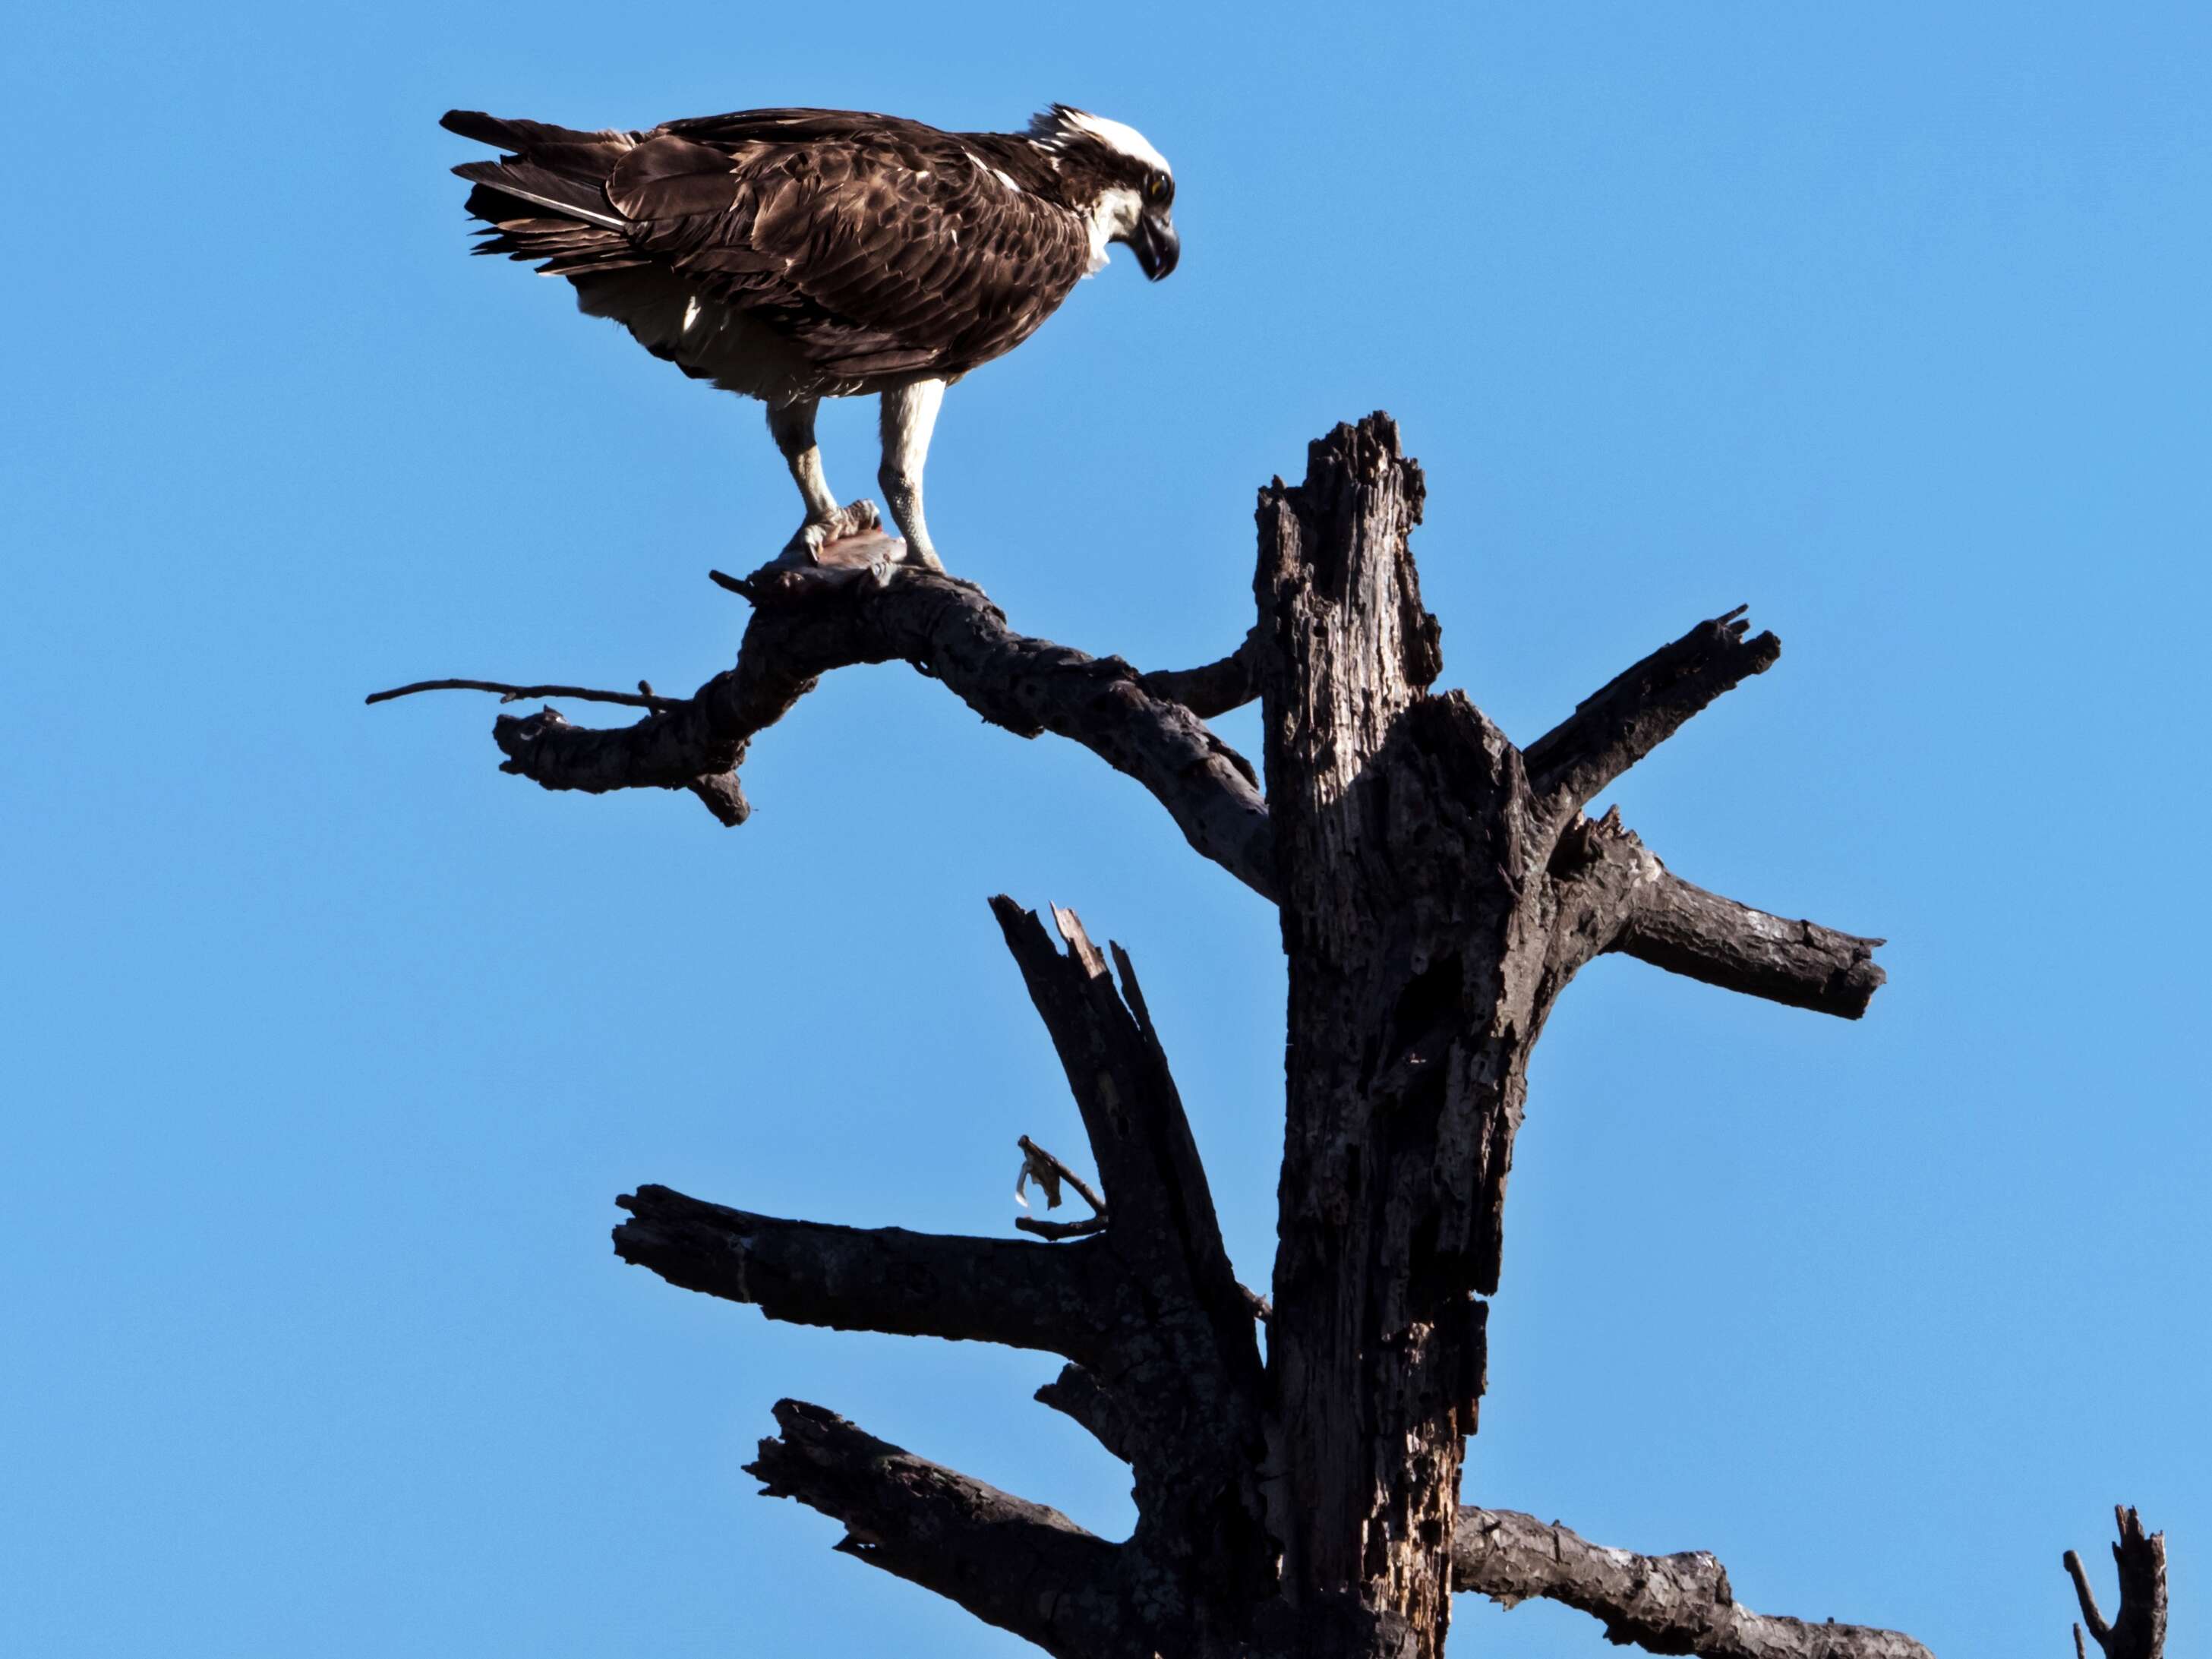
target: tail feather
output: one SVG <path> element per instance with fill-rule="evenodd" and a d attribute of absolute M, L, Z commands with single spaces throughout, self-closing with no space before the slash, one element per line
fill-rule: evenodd
<path fill-rule="evenodd" d="M 582 278 L 642 263 L 627 234 L 630 224 L 609 202 L 605 183 L 621 157 L 638 143 L 638 135 L 615 131 L 586 132 L 532 121 L 496 118 L 478 112 L 451 111 L 441 119 L 445 129 L 509 152 L 500 159 L 465 162 L 452 170 L 474 185 L 466 201 L 467 211 L 484 224 L 475 252 L 539 263 L 541 273 Z"/>
<path fill-rule="evenodd" d="M 440 119 L 440 125 L 449 131 L 516 154 L 532 153 L 549 144 L 614 145 L 623 149 L 636 143 L 636 135 L 617 130 L 581 131 L 516 118 L 495 118 L 483 112 L 448 110 Z"/>
<path fill-rule="evenodd" d="M 612 210 L 599 183 L 556 173 L 530 160 L 515 158 L 501 161 L 463 163 L 452 171 L 478 186 L 470 198 L 470 211 L 476 212 L 478 193 L 486 191 L 611 230 L 623 230 L 627 222 Z M 509 212 L 501 218 L 516 216 Z"/>

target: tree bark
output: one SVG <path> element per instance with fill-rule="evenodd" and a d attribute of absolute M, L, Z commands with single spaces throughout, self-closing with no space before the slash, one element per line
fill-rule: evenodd
<path fill-rule="evenodd" d="M 1608 1641 L 1657 1654 L 1706 1656 L 1706 1659 L 1931 1659 L 1923 1644 L 1893 1631 L 1756 1613 L 1737 1603 L 1725 1569 L 1711 1553 L 1699 1551 L 1654 1558 L 1592 1544 L 1564 1526 L 1515 1511 L 1462 1509 L 1455 1547 L 1455 1585 L 1460 1590 L 1483 1593 L 1507 1607 L 1534 1597 L 1557 1601 L 1600 1619 Z"/>
<path fill-rule="evenodd" d="M 904 659 L 1005 729 L 1075 740 L 1151 790 L 1201 854 L 1277 904 L 1289 970 L 1285 1131 L 1272 1310 L 1235 1279 L 1185 1110 L 1129 958 L 1056 910 L 1059 934 L 1003 896 L 992 908 L 1061 1062 L 1099 1173 L 1089 1220 L 1030 1223 L 1041 1243 L 937 1237 L 775 1218 L 646 1186 L 623 1198 L 617 1252 L 679 1285 L 811 1325 L 1011 1344 L 1070 1361 L 1038 1394 L 1132 1467 L 1138 1524 L 1122 1544 L 1096 1539 L 1054 1512 L 890 1446 L 821 1408 L 785 1401 L 753 1468 L 767 1486 L 842 1521 L 845 1548 L 1068 1659 L 1441 1659 L 1454 1589 L 1553 1597 L 1600 1616 L 1613 1639 L 1730 1659 L 1925 1659 L 1909 1638 L 1746 1613 L 1711 1556 L 1634 1557 L 1510 1513 L 1461 1510 L 1457 1489 L 1485 1380 L 1487 1301 L 1501 1282 L 1505 1194 L 1531 1052 L 1556 1000 L 1584 963 L 1612 951 L 1742 994 L 1850 1018 L 1883 982 L 1871 939 L 1756 909 L 1676 878 L 1613 812 L 1587 816 L 1592 798 L 1717 698 L 1776 663 L 1781 643 L 1733 612 L 1700 623 L 1612 680 L 1523 750 L 1461 692 L 1431 693 L 1442 658 L 1411 552 L 1425 486 L 1380 414 L 1311 445 L 1305 481 L 1260 492 L 1256 626 L 1235 653 L 1195 670 L 1150 673 L 1015 632 L 979 589 L 938 571 L 769 568 L 729 586 L 756 605 L 734 665 L 685 699 L 480 682 L 423 682 L 386 696 L 465 684 L 507 696 L 550 690 L 643 708 L 628 728 L 578 728 L 552 711 L 496 723 L 507 769 L 554 789 L 689 788 L 729 824 L 747 811 L 735 772 L 750 741 L 836 666 Z M 2112 1627 L 2083 1607 L 2110 1659 L 2155 1659 L 2164 1626 L 2162 1540 L 2132 1541 L 2123 1528 L 2123 1613 Z M 1202 721 L 1258 696 L 1267 787 Z M 2148 1566 L 2157 1547 L 2156 1639 L 2146 1647 Z M 1059 1180 L 1063 1166 L 1024 1139 L 1024 1155 Z"/>
<path fill-rule="evenodd" d="M 2119 1539 L 2112 1547 L 2121 1589 L 2118 1613 L 2109 1624 L 2102 1615 L 2079 1556 L 2068 1549 L 2062 1562 L 2074 1584 L 2084 1624 L 2106 1659 L 2161 1659 L 2166 1632 L 2168 1612 L 2166 1544 L 2163 1534 L 2147 1534 L 2136 1510 L 2122 1504 L 2115 1509 Z M 2081 1624 L 2073 1630 L 2077 1655 L 2084 1651 Z"/>
<path fill-rule="evenodd" d="M 1399 454 L 1395 426 L 1376 416 L 1314 445 L 1304 483 L 1261 492 L 1258 577 L 1267 787 L 1275 835 L 1282 937 L 1290 971 L 1287 1110 L 1271 1337 L 1271 1516 L 1283 1553 L 1284 1596 L 1295 1606 L 1357 1609 L 1358 1653 L 1440 1655 L 1449 1616 L 1450 1544 L 1462 1452 L 1478 1391 L 1480 1327 L 1462 1241 L 1487 1146 L 1479 1119 L 1513 1082 L 1512 1043 L 1489 1054 L 1463 1002 L 1503 993 L 1496 961 L 1468 962 L 1504 939 L 1498 875 L 1522 860 L 1495 809 L 1517 785 L 1517 756 L 1472 720 L 1465 754 L 1423 700 L 1440 666 L 1437 623 L 1423 608 L 1408 541 L 1424 497 L 1419 471 Z"/>

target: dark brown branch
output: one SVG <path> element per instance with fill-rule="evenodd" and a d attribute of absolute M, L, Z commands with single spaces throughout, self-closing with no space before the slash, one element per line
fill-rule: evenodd
<path fill-rule="evenodd" d="M 1750 676 L 1763 672 L 1779 659 L 1780 641 L 1771 631 L 1748 639 L 1743 606 L 1704 623 L 1626 671 L 1579 705 L 1571 717 L 1523 750 L 1533 790 L 1566 811 L 1585 804 L 1712 702 Z"/>
<path fill-rule="evenodd" d="M 1067 1659 L 1133 1650 L 1115 1583 L 1119 1550 L 1051 1509 L 1021 1499 L 880 1440 L 821 1407 L 785 1399 L 773 1407 L 781 1437 L 763 1440 L 749 1471 L 763 1482 L 763 1496 L 792 1498 L 846 1526 L 838 1550 L 946 1597 L 976 1617 Z"/>
<path fill-rule="evenodd" d="M 1273 1593 L 1276 1550 L 1266 1530 L 1255 1472 L 1265 1436 L 1261 1416 L 1263 1378 L 1251 1306 L 1228 1261 L 1203 1164 L 1132 962 L 1118 945 L 1110 947 L 1120 984 L 1072 911 L 1054 910 L 1066 951 L 1056 948 L 1038 917 L 1000 896 L 992 908 L 1061 1062 L 1091 1143 L 1112 1225 L 1098 1240 L 1060 1249 L 1104 1250 L 1120 1267 L 1127 1293 L 1113 1304 L 1111 1349 L 1081 1382 L 1064 1374 L 1060 1389 L 1111 1395 L 1115 1424 L 1107 1443 L 1133 1463 L 1139 1518 L 1126 1568 L 1138 1593 L 1170 1615 L 1235 1625 L 1237 1607 Z M 1189 1630 L 1136 1651 L 1211 1652 Z M 1218 1605 L 1189 1599 L 1194 1574 L 1211 1583 Z"/>
<path fill-rule="evenodd" d="M 1486 1595 L 1508 1607 L 1532 1597 L 1557 1601 L 1600 1619 L 1609 1642 L 1638 1646 L 1654 1654 L 1709 1656 L 1709 1659 L 1932 1659 L 1927 1649 L 1907 1636 L 1879 1629 L 1754 1613 L 1736 1602 L 1723 1565 L 1711 1553 L 1696 1551 L 1656 1558 L 1591 1544 L 1570 1529 L 1516 1511 L 1461 1508 L 1453 1550 L 1454 1588 Z"/>
<path fill-rule="evenodd" d="M 1152 1259 L 1228 1330 L 1242 1329 L 1243 1339 L 1231 1346 L 1251 1352 L 1250 1322 L 1220 1237 L 1208 1183 L 1179 1097 L 1127 954 L 1114 947 L 1126 995 L 1117 991 L 1105 961 L 1072 911 L 1055 908 L 1054 916 L 1068 947 L 1055 949 L 1039 917 L 1002 894 L 990 902 L 1031 998 L 1054 1042 L 1089 1135 L 1107 1207 L 1121 1231 L 1120 1252 L 1131 1260 Z"/>
<path fill-rule="evenodd" d="M 1146 1443 L 1143 1425 L 1129 1408 L 1125 1397 L 1107 1388 L 1092 1370 L 1072 1363 L 1064 1367 L 1058 1378 L 1036 1389 L 1035 1400 L 1069 1417 L 1092 1435 L 1109 1452 L 1124 1462 L 1134 1463 Z"/>
<path fill-rule="evenodd" d="M 1050 1241 L 1059 1241 L 1101 1234 L 1107 1231 L 1109 1218 L 1104 1214 L 1096 1214 L 1085 1219 L 1067 1222 L 1055 1222 L 1047 1218 L 1023 1216 L 1015 1218 L 1014 1225 L 1018 1230 Z"/>
<path fill-rule="evenodd" d="M 1183 705 L 1202 719 L 1212 719 L 1255 701 L 1259 696 L 1259 636 L 1256 626 L 1233 653 L 1211 663 L 1188 670 L 1154 672 L 1139 676 L 1139 684 L 1149 693 Z"/>
<path fill-rule="evenodd" d="M 1096 1357 L 1105 1340 L 1099 1310 L 1111 1297 L 1112 1265 L 1086 1249 L 778 1219 L 702 1201 L 656 1185 L 617 1200 L 633 1217 L 613 1230 L 617 1254 L 684 1288 L 757 1306 L 770 1319 L 844 1329 L 989 1341 L 1082 1358 Z"/>
<path fill-rule="evenodd" d="M 1637 854 L 1647 865 L 1632 894 L 1622 930 L 1609 947 L 1656 966 L 1735 992 L 1843 1018 L 1859 1018 L 1887 976 L 1871 953 L 1884 940 L 1850 935 L 1809 921 L 1778 917 L 1704 890 L 1667 872 L 1655 857 L 1638 848 Z"/>
<path fill-rule="evenodd" d="M 646 691 L 635 694 L 567 685 L 520 685 L 471 679 L 438 679 L 414 683 L 367 696 L 365 704 L 373 705 L 420 693 L 440 690 L 468 690 L 498 694 L 502 702 L 529 699 L 558 698 L 612 703 L 664 712 L 679 706 L 684 700 L 656 696 Z"/>
<path fill-rule="evenodd" d="M 2161 1659 L 2168 1617 L 2166 1544 L 2163 1534 L 2146 1534 L 2136 1510 L 2122 1504 L 2115 1511 L 2119 1540 L 2112 1547 L 2119 1578 L 2120 1602 L 2117 1617 L 2108 1625 L 2100 1612 L 2081 1559 L 2071 1549 L 2064 1553 L 2062 1563 L 2073 1582 L 2084 1622 L 2107 1659 Z M 2074 1627 L 2077 1654 L 2081 1650 L 2081 1628 Z"/>
<path fill-rule="evenodd" d="M 575 726 L 550 710 L 525 719 L 501 717 L 494 731 L 507 770 L 550 788 L 598 793 L 631 787 L 692 788 L 726 824 L 744 821 L 743 799 L 732 778 L 754 735 L 779 720 L 824 673 L 843 666 L 902 659 L 941 682 L 987 720 L 1026 738 L 1049 732 L 1083 744 L 1155 794 L 1195 848 L 1263 894 L 1273 892 L 1273 854 L 1267 817 L 1250 764 L 1212 734 L 1188 707 L 1146 689 L 1132 666 L 1015 633 L 981 590 L 950 576 L 904 565 L 889 572 L 769 566 L 738 584 L 757 606 L 732 668 L 707 682 L 690 699 L 668 700 L 633 726 L 613 730 Z"/>

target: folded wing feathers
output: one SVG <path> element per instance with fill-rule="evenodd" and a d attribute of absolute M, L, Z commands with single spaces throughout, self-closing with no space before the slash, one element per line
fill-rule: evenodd
<path fill-rule="evenodd" d="M 487 224 L 477 252 L 540 261 L 541 272 L 578 278 L 648 264 L 693 278 L 787 337 L 814 363 L 843 376 L 969 368 L 1019 343 L 1061 300 L 1087 264 L 1088 242 L 1072 215 L 993 180 L 965 141 L 908 121 L 817 110 L 767 110 L 672 123 L 648 133 L 580 131 L 458 110 L 442 118 L 447 130 L 510 152 L 501 160 L 465 163 L 453 170 L 474 184 L 468 210 Z"/>

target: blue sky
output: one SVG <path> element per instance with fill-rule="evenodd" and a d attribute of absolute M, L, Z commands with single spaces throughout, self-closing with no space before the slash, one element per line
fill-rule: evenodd
<path fill-rule="evenodd" d="M 1057 98 L 1136 123 L 1176 162 L 1182 268 L 1156 288 L 1119 259 L 1025 348 L 953 391 L 929 471 L 939 546 L 1030 631 L 1164 667 L 1227 649 L 1249 619 L 1253 490 L 1334 421 L 1388 407 L 1429 471 L 1419 556 L 1455 683 L 1524 741 L 1644 650 L 1741 600 L 1787 650 L 1619 787 L 1624 813 L 1681 874 L 1757 903 L 1888 939 L 1889 986 L 1858 1026 L 1772 1008 L 1610 959 L 1584 975 L 1547 1032 L 1517 1160 L 1472 1499 L 1536 1510 L 1619 1546 L 1719 1551 L 1751 1607 L 1898 1625 L 1947 1654 L 2064 1650 L 2067 1546 L 2101 1560 L 2115 1498 L 2170 1531 L 2182 1650 L 2212 1620 L 2207 1087 L 2203 689 L 2212 402 L 2212 13 L 2182 4 L 1168 8 L 397 4 L 41 8 L 15 21 L 0 80 L 17 141 L 0 412 L 8 1023 L 0 1344 L 0 1649 L 47 1655 L 1014 1653 L 951 1607 L 828 1551 L 836 1529 L 739 1473 L 785 1394 L 1115 1532 L 1127 1522 L 1124 1471 L 1027 1394 L 1054 1369 L 1043 1357 L 777 1327 L 617 1264 L 612 1195 L 646 1180 L 775 1213 L 973 1232 L 1006 1227 L 1017 1134 L 1079 1152 L 1076 1118 L 982 900 L 1066 902 L 1138 958 L 1249 1281 L 1271 1258 L 1283 991 L 1273 916 L 1086 753 L 994 732 L 903 668 L 841 673 L 757 745 L 751 823 L 726 832 L 681 796 L 553 797 L 495 772 L 487 698 L 360 706 L 371 688 L 437 673 L 688 688 L 727 661 L 744 611 L 702 578 L 772 551 L 794 515 L 757 410 L 690 384 L 518 268 L 466 258 L 449 104 L 592 125 L 797 101 L 896 110 L 952 127 L 1010 126 Z M 1454 1651 L 1609 1652 L 1578 1614 L 1461 1601 Z M 867 487 L 873 410 L 824 414 L 832 485 Z"/>

